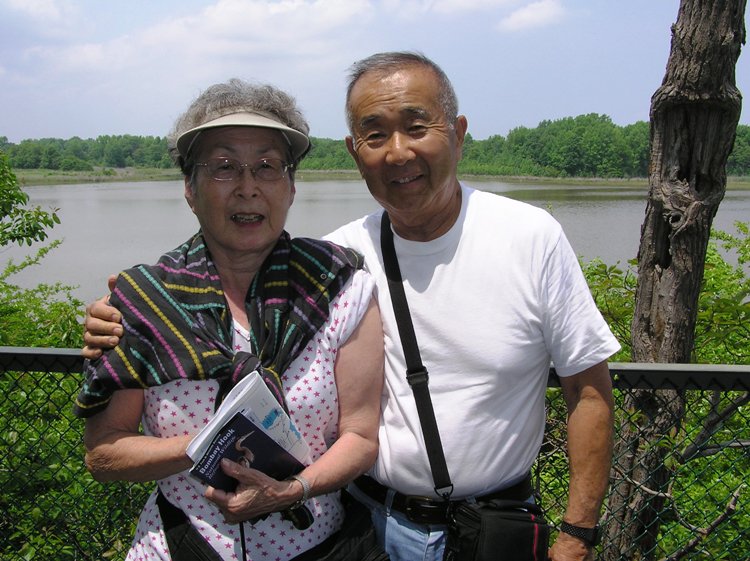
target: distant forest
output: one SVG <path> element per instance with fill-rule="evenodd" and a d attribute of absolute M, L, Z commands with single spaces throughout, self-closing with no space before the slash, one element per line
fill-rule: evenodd
<path fill-rule="evenodd" d="M 475 140 L 468 134 L 459 171 L 464 174 L 512 176 L 625 178 L 647 177 L 649 154 L 649 124 L 643 120 L 627 126 L 618 126 L 606 115 L 589 114 L 542 122 L 535 128 L 519 127 L 510 131 L 507 136 L 494 135 L 484 140 Z M 106 135 L 91 139 L 31 139 L 15 144 L 0 135 L 0 149 L 8 155 L 13 169 L 46 169 L 66 171 L 87 171 L 96 168 L 122 168 L 126 167 L 169 168 L 172 164 L 168 156 L 165 137 L 123 135 L 115 136 Z M 344 141 L 312 137 L 313 148 L 301 166 L 301 170 L 354 170 L 354 164 L 346 149 Z M 728 161 L 727 174 L 734 176 L 750 176 L 750 126 L 738 125 L 734 149 Z"/>

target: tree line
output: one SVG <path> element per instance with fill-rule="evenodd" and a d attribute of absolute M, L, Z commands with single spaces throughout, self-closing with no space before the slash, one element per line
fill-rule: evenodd
<path fill-rule="evenodd" d="M 475 139 L 468 133 L 459 170 L 462 174 L 513 176 L 631 178 L 648 176 L 649 150 L 649 124 L 643 120 L 624 127 L 614 124 L 608 115 L 592 114 L 543 121 L 533 128 L 517 126 L 505 136 L 494 135 L 484 140 Z M 10 143 L 6 137 L 0 136 L 0 150 L 8 155 L 11 166 L 16 169 L 45 169 L 65 171 L 90 171 L 96 168 L 122 168 L 126 167 L 169 168 L 173 165 L 168 155 L 166 137 L 123 135 L 106 135 L 91 139 L 71 138 L 66 140 L 53 138 L 24 140 L 17 144 Z M 311 137 L 313 148 L 301 166 L 301 170 L 351 170 L 355 167 L 343 140 Z M 727 165 L 727 175 L 750 176 L 750 125 L 738 125 L 735 143 Z"/>

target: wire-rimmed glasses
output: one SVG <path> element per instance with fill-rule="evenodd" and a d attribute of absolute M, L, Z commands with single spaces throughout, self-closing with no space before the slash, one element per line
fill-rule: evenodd
<path fill-rule="evenodd" d="M 244 163 L 232 158 L 220 157 L 210 159 L 205 162 L 199 162 L 194 165 L 198 166 L 205 167 L 209 173 L 210 177 L 217 181 L 235 181 L 239 179 L 244 167 L 248 170 L 255 179 L 271 182 L 281 179 L 287 171 L 295 166 L 277 158 L 263 158 L 251 163 Z"/>

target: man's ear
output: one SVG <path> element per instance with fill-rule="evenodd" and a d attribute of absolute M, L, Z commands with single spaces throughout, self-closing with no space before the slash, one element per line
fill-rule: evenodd
<path fill-rule="evenodd" d="M 347 150 L 354 160 L 357 166 L 359 167 L 359 156 L 354 146 L 354 140 L 352 136 L 348 135 L 345 139 Z"/>
<path fill-rule="evenodd" d="M 465 116 L 459 115 L 456 119 L 454 125 L 454 131 L 456 135 L 456 140 L 457 142 L 456 147 L 458 154 L 457 153 L 459 161 L 462 156 L 462 148 L 464 143 L 465 137 L 468 127 L 468 122 Z"/>
<path fill-rule="evenodd" d="M 463 115 L 459 115 L 456 119 L 454 127 L 460 147 L 464 142 L 465 136 L 468 129 L 468 123 L 467 118 Z"/>

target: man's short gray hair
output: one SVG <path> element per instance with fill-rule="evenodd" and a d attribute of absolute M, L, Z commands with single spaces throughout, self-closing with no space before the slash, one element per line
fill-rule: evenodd
<path fill-rule="evenodd" d="M 346 117 L 349 131 L 353 133 L 354 129 L 353 115 L 350 100 L 352 90 L 357 81 L 364 75 L 368 73 L 376 73 L 384 75 L 388 75 L 409 66 L 420 66 L 431 70 L 437 78 L 439 83 L 439 96 L 438 100 L 448 123 L 453 124 L 458 115 L 458 100 L 451 82 L 443 70 L 433 61 L 420 52 L 387 52 L 377 53 L 354 63 L 349 70 L 346 100 Z"/>

